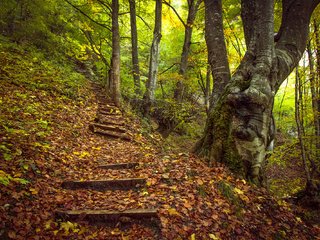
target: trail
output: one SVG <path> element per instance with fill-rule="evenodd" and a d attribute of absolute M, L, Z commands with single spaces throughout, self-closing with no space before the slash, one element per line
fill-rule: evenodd
<path fill-rule="evenodd" d="M 319 235 L 318 228 L 307 225 L 295 215 L 292 206 L 271 196 L 263 189 L 259 189 L 234 176 L 222 165 L 217 163 L 212 167 L 208 167 L 203 160 L 188 153 L 188 149 L 184 152 L 163 151 L 161 137 L 154 133 L 146 133 L 140 126 L 139 120 L 128 108 L 118 109 L 114 107 L 99 85 L 91 83 L 83 93 L 84 97 L 79 100 L 70 100 L 54 94 L 46 94 L 42 91 L 34 91 L 8 84 L 2 93 L 3 99 L 12 98 L 7 90 L 32 94 L 33 98 L 22 98 L 26 101 L 36 100 L 50 123 L 51 133 L 45 140 L 29 137 L 28 142 L 12 137 L 11 142 L 16 142 L 30 162 L 28 170 L 19 174 L 21 166 L 11 161 L 1 165 L 5 172 L 12 172 L 12 176 L 28 179 L 29 183 L 24 185 L 14 182 L 1 188 L 0 213 L 1 230 L 0 235 L 2 239 L 126 239 L 223 239 L 314 239 Z M 30 150 L 31 144 L 36 145 L 42 144 L 38 151 Z M 12 105 L 26 105 L 26 103 L 12 100 Z M 21 121 L 26 121 L 29 115 L 19 115 Z M 8 116 L 15 119 L 16 114 Z"/>

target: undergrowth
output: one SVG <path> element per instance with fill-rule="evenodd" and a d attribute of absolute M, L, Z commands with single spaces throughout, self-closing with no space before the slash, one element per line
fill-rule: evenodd
<path fill-rule="evenodd" d="M 57 115 L 73 110 L 68 105 L 84 104 L 87 98 L 85 92 L 86 81 L 84 76 L 74 71 L 72 64 L 64 61 L 62 65 L 63 57 L 53 59 L 31 46 L 18 45 L 9 41 L 9 40 L 1 36 L 0 41 L 0 139 L 0 185 L 9 185 L 10 183 L 27 184 L 30 179 L 30 174 L 40 175 L 41 173 L 37 165 L 37 158 L 50 149 L 51 143 L 48 138 L 52 133 L 52 124 L 63 129 L 68 122 L 57 121 Z"/>

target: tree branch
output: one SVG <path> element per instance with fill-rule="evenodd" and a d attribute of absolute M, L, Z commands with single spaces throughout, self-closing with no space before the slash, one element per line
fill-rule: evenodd
<path fill-rule="evenodd" d="M 275 45 L 276 51 L 277 63 L 279 70 L 277 73 L 276 89 L 278 89 L 281 84 L 292 71 L 295 67 L 300 59 L 306 47 L 308 38 L 309 30 L 309 26 L 311 15 L 315 8 L 320 2 L 320 0 L 283 0 L 283 7 L 284 5 L 282 21 L 279 32 L 278 36 L 278 40 Z"/>
<path fill-rule="evenodd" d="M 140 19 L 141 19 L 141 21 L 150 29 L 148 30 L 152 30 L 152 29 L 148 23 L 139 15 L 135 15 Z"/>
<path fill-rule="evenodd" d="M 100 23 L 101 22 L 98 22 L 91 17 L 79 8 L 71 3 L 71 2 L 67 0 L 63 0 L 66 2 L 78 11 L 83 15 L 96 24 L 110 31 L 111 31 L 110 27 L 108 25 Z"/>
<path fill-rule="evenodd" d="M 186 26 L 186 24 L 176 10 L 171 4 L 165 1 L 163 1 L 163 3 L 171 8 L 174 12 L 178 18 L 184 26 L 185 28 Z"/>
<path fill-rule="evenodd" d="M 175 63 L 173 64 L 169 67 L 160 73 L 158 74 L 161 75 L 168 71 L 176 65 L 179 65 L 181 63 Z"/>

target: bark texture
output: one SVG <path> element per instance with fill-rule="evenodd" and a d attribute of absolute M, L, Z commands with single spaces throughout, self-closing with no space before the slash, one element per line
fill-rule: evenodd
<path fill-rule="evenodd" d="M 146 85 L 146 91 L 144 96 L 145 102 L 145 114 L 149 114 L 150 108 L 151 103 L 154 101 L 154 95 L 156 87 L 158 68 L 159 55 L 160 45 L 161 36 L 162 14 L 162 1 L 160 0 L 156 0 L 155 15 L 155 24 L 154 28 L 152 46 L 151 45 L 150 56 L 149 68 L 148 79 Z"/>
<path fill-rule="evenodd" d="M 134 81 L 135 93 L 138 94 L 140 93 L 140 70 L 139 66 L 138 49 L 138 38 L 136 20 L 136 7 L 135 0 L 129 0 L 130 10 L 130 14 L 131 34 L 132 54 L 132 72 Z"/>
<path fill-rule="evenodd" d="M 195 152 L 201 155 L 207 156 L 209 161 L 218 161 L 226 163 L 234 172 L 259 184 L 263 183 L 263 171 L 271 120 L 274 96 L 280 85 L 298 63 L 306 46 L 310 16 L 319 1 L 305 0 L 283 0 L 283 15 L 281 29 L 274 43 L 273 0 L 260 0 L 254 1 L 242 0 L 242 18 L 246 37 L 247 51 L 237 70 L 233 75 L 230 82 L 217 97 L 217 101 L 210 110 L 206 124 L 204 136 L 195 146 Z"/>
<path fill-rule="evenodd" d="M 112 63 L 111 78 L 111 94 L 114 102 L 117 107 L 120 107 L 120 100 L 121 96 L 120 89 L 120 41 L 119 26 L 118 22 L 119 8 L 119 4 L 118 0 L 112 0 L 112 58 L 111 65 Z"/>
<path fill-rule="evenodd" d="M 230 80 L 230 73 L 227 54 L 223 29 L 222 5 L 221 0 L 205 0 L 205 37 L 207 45 L 208 55 L 208 62 L 210 65 L 213 79 L 213 83 L 212 96 L 210 100 L 210 104 L 211 106 L 215 103 L 225 87 Z"/>

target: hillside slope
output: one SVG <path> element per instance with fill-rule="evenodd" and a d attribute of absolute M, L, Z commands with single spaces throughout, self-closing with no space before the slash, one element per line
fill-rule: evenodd
<path fill-rule="evenodd" d="M 132 140 L 128 141 L 100 136 L 91 132 L 88 127 L 95 117 L 97 109 L 97 96 L 103 95 L 103 90 L 98 88 L 96 84 L 85 80 L 83 76 L 74 72 L 71 65 L 65 65 L 48 59 L 34 49 L 24 48 L 9 43 L 1 45 L 0 54 L 0 186 L 0 239 L 247 239 L 315 239 L 320 236 L 316 228 L 307 225 L 299 218 L 295 216 L 287 203 L 276 200 L 265 191 L 251 186 L 243 180 L 234 178 L 223 166 L 217 165 L 210 168 L 199 159 L 187 153 L 162 152 L 161 139 L 156 135 L 149 136 L 148 140 L 142 135 L 138 120 L 128 111 L 125 115 L 126 121 L 132 131 Z M 112 225 L 97 224 L 93 225 L 83 221 L 73 222 L 55 217 L 55 210 L 62 209 L 86 209 L 125 210 L 137 208 L 158 208 L 159 223 L 149 226 L 130 220 L 116 222 Z M 64 180 L 76 179 L 83 180 L 115 179 L 132 176 L 147 178 L 147 186 L 140 190 L 121 191 L 67 190 L 60 186 Z M 96 167 L 101 163 L 140 162 L 139 166 L 132 170 L 104 170 Z"/>

